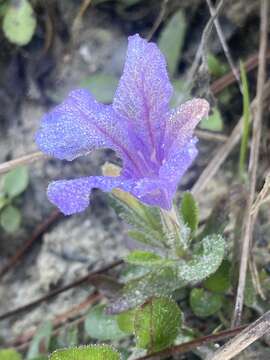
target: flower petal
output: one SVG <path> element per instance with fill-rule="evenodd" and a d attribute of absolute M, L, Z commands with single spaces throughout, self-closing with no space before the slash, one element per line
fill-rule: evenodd
<path fill-rule="evenodd" d="M 196 98 L 188 101 L 184 103 L 177 108 L 172 110 L 166 124 L 166 128 L 164 146 L 166 155 L 175 146 L 174 143 L 177 142 L 179 148 L 185 145 L 188 139 L 192 137 L 194 130 L 200 120 L 208 115 L 209 109 L 209 104 L 205 99 Z"/>
<path fill-rule="evenodd" d="M 176 143 L 171 150 L 170 156 L 164 163 L 161 167 L 159 173 L 160 179 L 166 182 L 168 190 L 170 189 L 170 193 L 174 195 L 176 191 L 178 183 L 179 183 L 182 177 L 191 165 L 198 153 L 196 146 L 197 138 L 192 138 L 186 145 L 179 149 Z"/>
<path fill-rule="evenodd" d="M 153 157 L 153 150 L 156 150 L 155 156 L 159 157 L 160 140 L 162 136 L 165 126 L 165 117 L 169 109 L 169 102 L 172 95 L 172 87 L 169 80 L 166 68 L 166 62 L 164 57 L 158 48 L 154 43 L 149 43 L 138 35 L 129 37 L 129 42 L 126 61 L 123 74 L 120 80 L 113 104 L 113 107 L 118 114 L 128 121 L 130 128 L 130 135 L 136 147 L 141 149 L 144 153 L 149 152 L 148 155 Z"/>
<path fill-rule="evenodd" d="M 65 101 L 43 117 L 41 127 L 37 133 L 36 138 L 36 142 L 41 150 L 48 155 L 61 159 L 72 160 L 80 156 L 88 153 L 95 148 L 110 148 L 118 152 L 121 156 L 125 156 L 128 138 L 125 127 L 119 121 L 113 109 L 109 106 L 102 105 L 95 100 L 88 91 L 82 89 L 71 92 Z"/>
<path fill-rule="evenodd" d="M 65 215 L 69 215 L 80 212 L 84 211 L 89 205 L 90 201 L 90 194 L 93 188 L 98 188 L 104 191 L 109 192 L 114 188 L 118 187 L 129 192 L 133 183 L 120 177 L 113 177 L 93 176 L 89 177 L 80 178 L 72 180 L 61 180 L 50 183 L 47 192 L 49 200 L 61 210 Z"/>

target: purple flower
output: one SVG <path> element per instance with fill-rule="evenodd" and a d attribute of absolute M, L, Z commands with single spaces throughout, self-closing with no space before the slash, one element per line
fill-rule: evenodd
<path fill-rule="evenodd" d="M 193 131 L 198 122 L 208 114 L 209 106 L 206 100 L 200 99 L 194 99 L 187 102 L 176 109 L 170 111 L 169 104 L 173 90 L 169 80 L 164 57 L 154 43 L 148 43 L 138 35 L 130 36 L 124 71 L 111 106 L 98 103 L 86 90 L 79 89 L 71 92 L 65 101 L 43 117 L 41 127 L 36 136 L 37 145 L 46 154 L 61 159 L 72 160 L 82 155 L 86 155 L 96 148 L 109 148 L 115 150 L 124 163 L 120 176 L 116 177 L 98 176 L 86 177 L 73 180 L 61 180 L 50 183 L 48 190 L 48 198 L 66 215 L 83 211 L 89 204 L 90 193 L 93 188 L 98 188 L 104 191 L 110 191 L 114 188 L 118 188 L 128 192 L 146 204 L 160 207 L 164 209 L 170 209 L 179 181 L 197 155 L 196 140 L 193 136 Z"/>

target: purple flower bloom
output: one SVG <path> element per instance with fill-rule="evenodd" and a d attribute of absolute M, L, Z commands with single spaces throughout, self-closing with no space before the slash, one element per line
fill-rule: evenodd
<path fill-rule="evenodd" d="M 60 159 L 72 160 L 80 156 L 85 155 L 97 148 L 109 148 L 115 150 L 123 162 L 123 168 L 119 177 L 94 176 L 70 180 L 55 181 L 48 186 L 48 196 L 51 202 L 58 206 L 63 213 L 67 215 L 83 211 L 89 204 L 90 193 L 93 188 L 98 188 L 104 191 L 110 191 L 114 188 L 119 188 L 130 193 L 146 204 L 160 207 L 164 209 L 170 209 L 179 181 L 197 155 L 196 140 L 193 136 L 193 131 L 198 122 L 208 114 L 209 106 L 206 100 L 200 99 L 194 99 L 187 102 L 176 109 L 170 111 L 169 104 L 173 90 L 169 80 L 164 57 L 154 43 L 148 43 L 138 35 L 130 36 L 124 71 L 119 83 L 112 105 L 104 105 L 99 103 L 85 90 L 80 89 L 71 92 L 65 101 L 43 117 L 41 127 L 36 136 L 36 141 L 40 149 L 45 153 Z"/>

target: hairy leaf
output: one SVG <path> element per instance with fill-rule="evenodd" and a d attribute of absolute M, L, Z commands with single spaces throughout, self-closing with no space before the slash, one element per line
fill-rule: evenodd
<path fill-rule="evenodd" d="M 152 352 L 161 350 L 171 345 L 174 341 L 178 333 L 181 323 L 182 317 L 181 312 L 176 302 L 169 298 L 163 297 L 150 299 L 146 304 L 142 306 L 136 311 L 135 316 L 134 327 L 137 345 L 140 348 L 145 348 Z"/>
<path fill-rule="evenodd" d="M 180 260 L 177 265 L 178 270 L 178 274 L 180 278 L 189 283 L 196 283 L 202 281 L 216 271 L 220 265 L 224 257 L 225 251 L 225 243 L 223 239 L 220 235 L 209 235 L 203 239 L 201 244 L 194 250 L 191 260 L 186 261 Z"/>
<path fill-rule="evenodd" d="M 50 360 L 120 360 L 120 356 L 118 352 L 111 347 L 107 345 L 101 345 L 99 346 L 93 345 L 89 346 L 84 346 L 76 348 L 65 349 L 56 351 L 51 355 Z"/>

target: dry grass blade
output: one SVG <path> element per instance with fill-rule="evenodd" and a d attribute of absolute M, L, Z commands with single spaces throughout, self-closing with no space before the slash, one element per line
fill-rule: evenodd
<path fill-rule="evenodd" d="M 237 335 L 231 340 L 218 350 L 215 352 L 214 356 L 209 357 L 205 360 L 229 360 L 237 355 L 251 344 L 260 338 L 269 331 L 270 327 L 270 310 L 262 316 L 252 324 L 250 325 L 239 334 Z"/>
<path fill-rule="evenodd" d="M 241 240 L 242 249 L 241 256 L 238 285 L 232 325 L 233 327 L 239 325 L 241 321 L 244 298 L 244 293 L 246 281 L 246 275 L 248 266 L 250 247 L 252 238 L 254 222 L 251 210 L 255 197 L 257 174 L 259 154 L 259 150 L 261 135 L 261 126 L 263 115 L 263 100 L 265 79 L 266 67 L 267 38 L 268 36 L 268 16 L 269 0 L 261 0 L 261 16 L 260 39 L 259 64 L 257 82 L 257 107 L 253 124 L 253 133 L 250 156 L 249 177 L 250 181 L 249 186 L 249 197 L 247 203 L 246 211 L 244 216 Z"/>
<path fill-rule="evenodd" d="M 0 164 L 0 175 L 8 172 L 21 165 L 23 165 L 31 163 L 35 161 L 47 158 L 47 156 L 41 152 L 39 151 L 34 153 L 26 155 L 16 159 Z"/>
<path fill-rule="evenodd" d="M 238 84 L 241 92 L 241 85 L 238 71 L 231 56 L 229 48 L 227 44 L 219 21 L 217 17 L 214 21 L 215 28 L 219 38 L 225 55 L 230 66 L 232 72 Z M 215 9 L 213 5 L 211 0 L 206 0 L 206 1 L 208 5 L 211 16 L 214 16 L 215 12 Z"/>
<path fill-rule="evenodd" d="M 214 177 L 214 176 L 235 146 L 239 141 L 241 137 L 242 127 L 242 117 L 241 117 L 231 134 L 225 143 L 217 150 L 216 154 L 209 163 L 200 176 L 195 184 L 192 189 L 192 194 L 196 197 L 207 185 L 210 179 Z M 264 94 L 264 100 L 268 97 L 270 90 L 270 80 L 264 86 L 263 90 Z M 257 97 L 251 102 L 251 110 L 255 110 L 257 106 Z"/>

